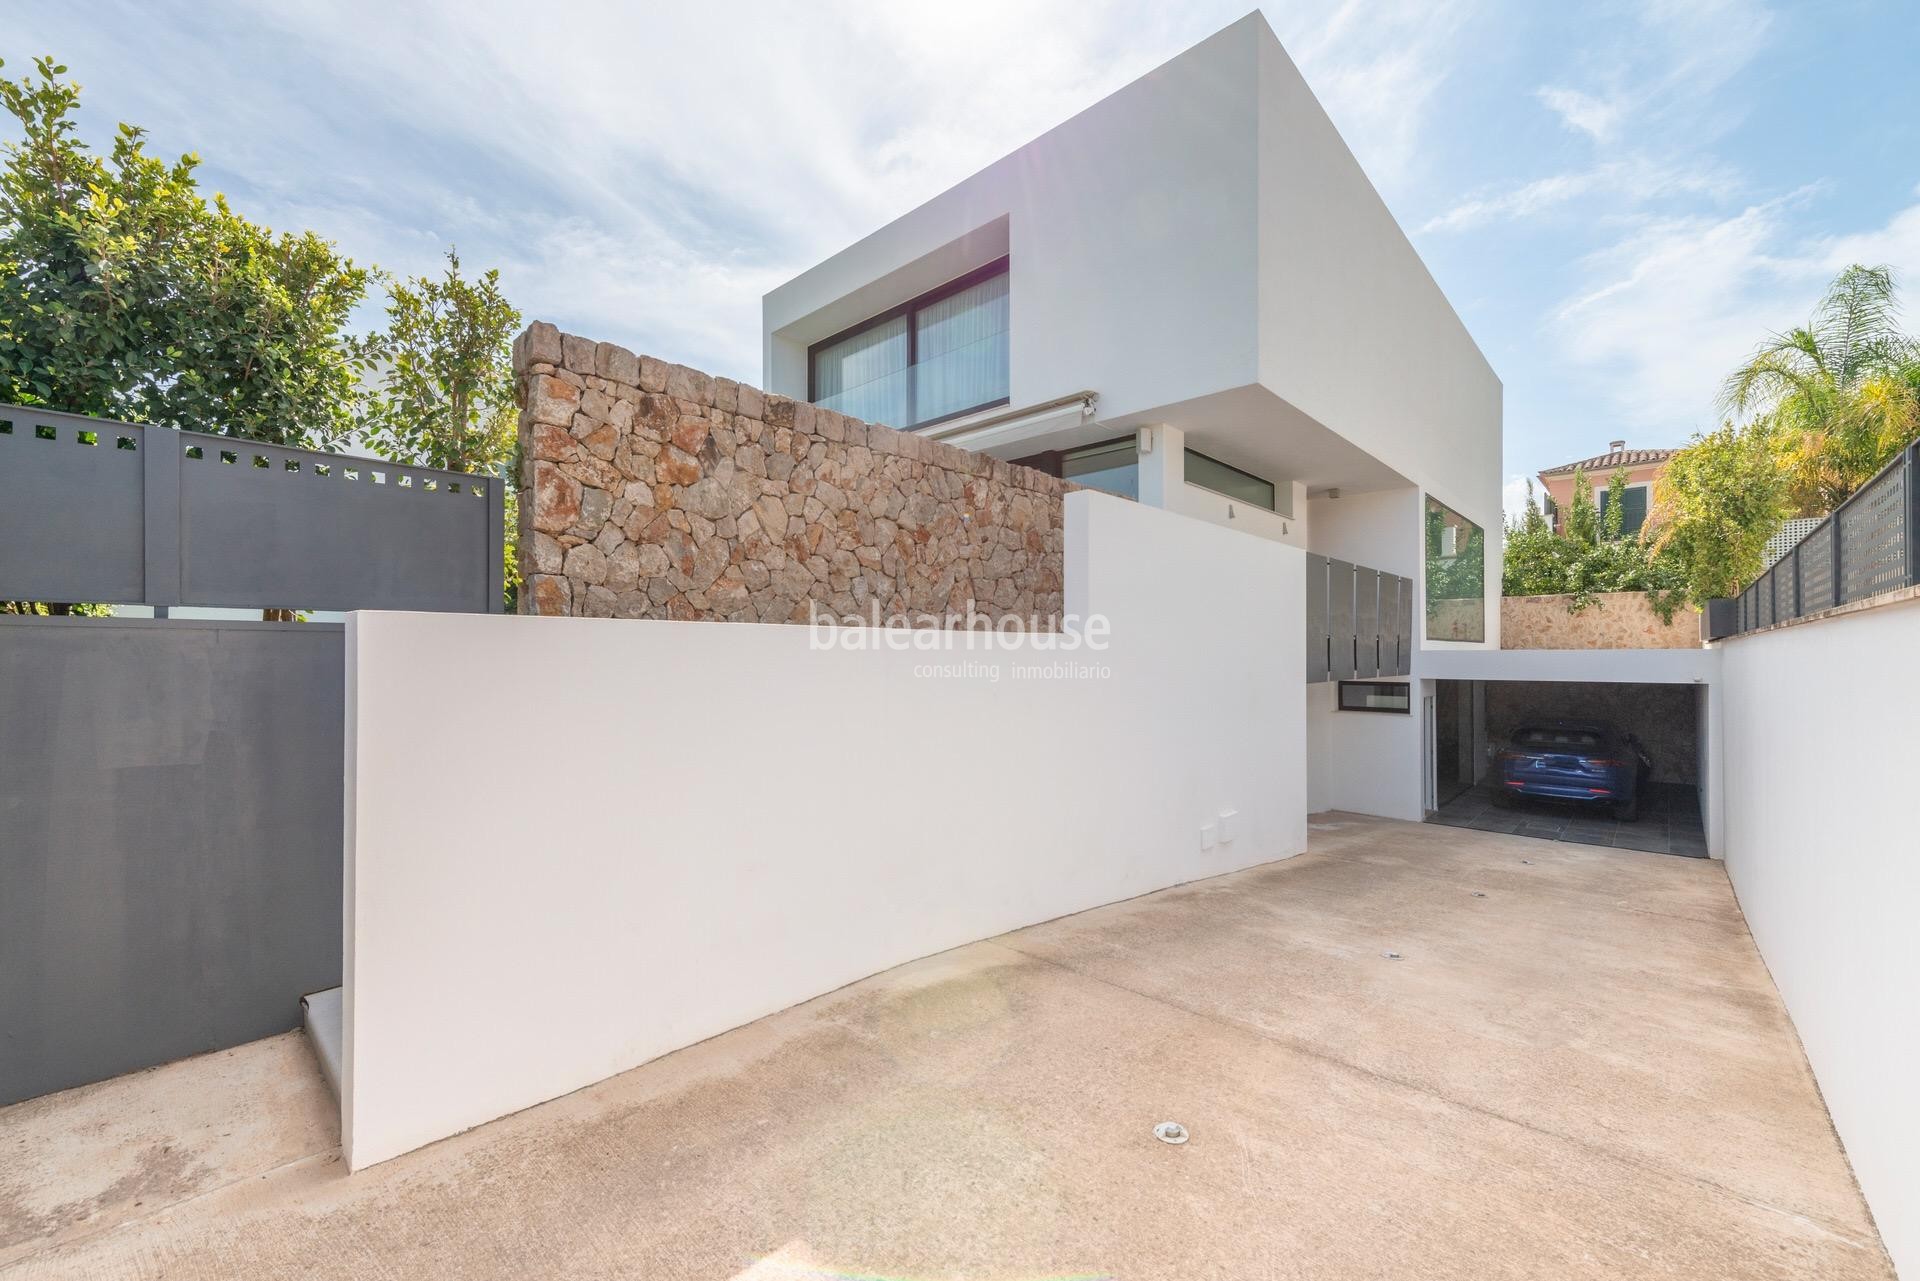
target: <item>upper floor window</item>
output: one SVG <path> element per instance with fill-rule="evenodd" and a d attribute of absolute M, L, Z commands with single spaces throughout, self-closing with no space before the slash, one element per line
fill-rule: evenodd
<path fill-rule="evenodd" d="M 1228 498 L 1270 511 L 1276 510 L 1276 487 L 1274 483 L 1224 463 L 1192 449 L 1187 449 L 1184 461 L 1184 479 L 1186 483 L 1204 488 Z"/>
<path fill-rule="evenodd" d="M 1116 494 L 1134 500 L 1139 499 L 1139 470 L 1136 437 L 1128 436 L 1069 451 L 1060 456 L 1059 475 L 1079 485 Z"/>
<path fill-rule="evenodd" d="M 1430 496 L 1425 503 L 1426 638 L 1430 640 L 1483 642 L 1485 638 L 1485 545 L 1483 529 Z"/>
<path fill-rule="evenodd" d="M 1008 260 L 1004 258 L 813 346 L 809 354 L 809 399 L 814 403 L 857 418 L 906 430 L 1008 403 L 1010 393 Z"/>
<path fill-rule="evenodd" d="M 1620 533 L 1624 537 L 1630 537 L 1640 532 L 1646 521 L 1648 513 L 1650 486 L 1645 482 L 1628 485 L 1625 489 L 1622 504 L 1622 520 Z M 1606 528 L 1606 519 L 1611 500 L 1611 488 L 1602 488 L 1597 491 L 1597 510 L 1602 531 Z"/>

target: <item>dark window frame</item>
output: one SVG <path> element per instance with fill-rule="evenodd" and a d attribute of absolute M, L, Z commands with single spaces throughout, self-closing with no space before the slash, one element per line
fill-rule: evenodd
<path fill-rule="evenodd" d="M 1486 616 L 1489 600 L 1499 600 L 1498 595 L 1489 595 L 1484 562 L 1486 530 L 1429 492 L 1423 491 L 1422 519 L 1423 566 L 1420 580 L 1425 612 L 1421 627 L 1422 637 L 1427 641 L 1443 643 L 1485 644 L 1487 636 Z M 1457 561 L 1466 555 L 1466 548 L 1457 549 L 1451 557 L 1443 555 L 1428 541 L 1433 531 L 1430 522 L 1436 508 L 1442 515 L 1441 525 L 1444 529 L 1446 516 L 1452 516 L 1466 532 L 1469 547 L 1477 535 L 1482 544 L 1481 581 L 1476 596 L 1439 596 L 1434 591 L 1435 568 L 1441 563 Z M 1469 637 L 1435 636 L 1433 630 L 1436 601 L 1471 600 L 1479 603 L 1477 636 Z"/>
<path fill-rule="evenodd" d="M 1010 254 L 1002 256 L 895 306 L 866 318 L 810 345 L 807 350 L 807 399 L 810 404 L 818 403 L 815 356 L 819 350 L 906 315 L 910 319 L 907 328 L 907 370 L 918 365 L 918 329 L 912 322 L 912 313 L 996 276 L 1010 274 Z M 933 425 L 1010 404 L 1010 396 L 1004 396 L 973 406 L 907 425 L 899 425 L 896 430 L 916 432 Z M 913 396 L 912 383 L 909 379 L 909 398 Z"/>
<path fill-rule="evenodd" d="M 1336 702 L 1336 711 L 1399 715 L 1410 715 L 1412 710 L 1412 693 L 1409 681 L 1395 680 L 1358 679 L 1337 681 Z M 1406 705 L 1398 707 L 1349 706 L 1345 700 L 1345 690 L 1349 687 L 1364 687 L 1368 688 L 1389 687 L 1402 691 Z"/>
<path fill-rule="evenodd" d="M 1052 473 L 1061 479 L 1072 480 L 1065 472 L 1066 465 L 1081 458 L 1100 453 L 1112 453 L 1117 455 L 1124 452 L 1123 447 L 1131 447 L 1133 463 L 1136 469 L 1135 484 L 1136 492 L 1138 487 L 1138 469 L 1140 457 L 1137 432 L 1092 442 L 1058 451 L 1058 470 Z M 1132 500 L 1137 501 L 1137 492 Z M 1094 486 L 1083 486 L 1087 488 L 1098 488 Z M 1123 494 L 1115 496 L 1129 497 Z"/>
<path fill-rule="evenodd" d="M 1277 482 L 1250 472 L 1188 446 L 1183 452 L 1181 475 L 1182 482 L 1231 501 L 1248 503 L 1258 509 L 1277 513 L 1278 487 Z M 1196 456 L 1237 475 L 1266 486 L 1270 493 L 1269 503 L 1264 507 L 1241 496 L 1232 495 L 1188 479 L 1186 475 L 1186 455 Z"/>

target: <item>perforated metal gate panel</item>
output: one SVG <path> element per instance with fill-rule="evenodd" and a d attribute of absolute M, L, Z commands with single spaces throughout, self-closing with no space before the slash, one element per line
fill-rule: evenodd
<path fill-rule="evenodd" d="M 388 609 L 488 612 L 502 609 L 504 481 L 497 479 L 0 404 L 0 507 L 7 535 L 0 539 L 0 598 L 133 604 L 259 607 L 317 610 Z"/>
<path fill-rule="evenodd" d="M 1309 554 L 1306 559 L 1306 678 L 1308 683 L 1319 683 L 1328 680 L 1330 635 L 1329 627 L 1328 562 L 1327 557 Z"/>
<path fill-rule="evenodd" d="M 0 515 L 5 522 L 0 544 L 0 597 L 23 600 L 134 602 L 142 600 L 145 583 L 143 469 L 147 464 L 143 430 L 39 411 L 0 407 Z"/>
<path fill-rule="evenodd" d="M 1410 675 L 1413 644 L 1414 588 L 1413 580 L 1311 553 L 1306 558 L 1305 632 L 1307 682 Z"/>
<path fill-rule="evenodd" d="M 1355 567 L 1352 563 L 1330 558 L 1329 565 L 1329 620 L 1330 648 L 1329 679 L 1354 679 L 1355 596 Z"/>
<path fill-rule="evenodd" d="M 1909 468 L 1896 466 L 1882 473 L 1878 478 L 1860 490 L 1838 513 L 1842 543 L 1842 603 L 1850 602 L 1907 585 L 1906 521 Z"/>
<path fill-rule="evenodd" d="M 1830 608 L 1838 603 L 1835 597 L 1832 560 L 1833 550 L 1833 531 L 1831 523 L 1824 523 L 1807 535 L 1795 553 L 1798 559 L 1803 612 L 1814 612 Z"/>
<path fill-rule="evenodd" d="M 1372 568 L 1355 566 L 1355 619 L 1354 674 L 1356 679 L 1369 679 L 1379 675 L 1379 614 L 1380 574 Z"/>
<path fill-rule="evenodd" d="M 1378 676 L 1389 676 L 1397 674 L 1398 654 L 1400 639 L 1398 634 L 1399 620 L 1398 604 L 1399 580 L 1396 576 L 1382 572 L 1379 576 L 1379 651 Z"/>
<path fill-rule="evenodd" d="M 1416 643 L 1416 634 L 1414 628 L 1414 595 L 1415 585 L 1412 579 L 1401 576 L 1399 599 L 1399 629 L 1401 640 L 1397 674 L 1404 676 L 1411 674 L 1411 653 Z"/>

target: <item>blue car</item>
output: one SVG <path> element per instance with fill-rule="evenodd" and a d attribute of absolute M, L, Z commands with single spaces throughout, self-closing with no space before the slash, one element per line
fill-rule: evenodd
<path fill-rule="evenodd" d="M 1513 733 L 1510 745 L 1496 755 L 1496 804 L 1512 806 L 1519 796 L 1609 806 L 1618 820 L 1636 821 L 1652 764 L 1635 738 L 1602 721 L 1543 720 L 1521 724 Z"/>

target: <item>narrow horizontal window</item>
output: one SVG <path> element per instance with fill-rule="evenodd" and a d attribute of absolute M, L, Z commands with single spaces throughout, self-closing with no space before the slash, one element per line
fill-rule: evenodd
<path fill-rule="evenodd" d="M 1409 683 L 1403 682 L 1354 681 L 1340 681 L 1338 685 L 1338 709 L 1342 711 L 1376 712 L 1410 714 L 1411 703 Z"/>
<path fill-rule="evenodd" d="M 1138 501 L 1139 496 L 1139 471 L 1136 437 L 1128 436 L 1066 452 L 1062 457 L 1061 477 L 1086 488 L 1097 489 Z"/>
<path fill-rule="evenodd" d="M 1274 483 L 1224 463 L 1189 448 L 1185 451 L 1184 480 L 1188 483 L 1268 511 L 1276 510 L 1276 489 Z"/>

